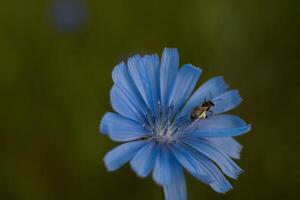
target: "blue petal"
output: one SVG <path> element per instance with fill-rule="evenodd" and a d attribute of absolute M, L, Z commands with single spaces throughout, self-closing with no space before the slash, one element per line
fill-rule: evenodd
<path fill-rule="evenodd" d="M 164 185 L 169 184 L 171 180 L 171 176 L 172 166 L 171 158 L 169 150 L 165 147 L 160 146 L 159 148 L 160 148 L 155 164 L 153 172 L 153 178 L 157 184 Z"/>
<path fill-rule="evenodd" d="M 163 188 L 164 190 L 165 200 L 186 200 L 187 197 L 186 192 L 186 185 L 185 178 L 183 170 L 181 166 L 175 158 L 173 158 L 174 161 L 172 165 L 172 173 L 171 180 L 170 184 L 164 186 Z"/>
<path fill-rule="evenodd" d="M 193 162 L 197 163 L 198 169 L 201 168 L 205 171 L 212 181 L 208 182 L 204 182 L 203 180 L 203 176 L 200 174 L 194 171 L 190 171 L 192 175 L 196 177 L 199 180 L 205 183 L 208 183 L 214 190 L 218 192 L 223 193 L 231 189 L 232 187 L 229 182 L 228 182 L 224 176 L 211 160 L 210 160 L 205 156 L 204 156 L 195 150 L 188 146 L 183 144 L 177 144 L 177 154 L 174 154 L 182 165 L 184 166 L 182 162 L 178 158 L 178 153 L 187 158 L 191 158 L 192 160 L 196 160 Z"/>
<path fill-rule="evenodd" d="M 160 100 L 160 88 L 159 83 L 160 85 L 159 78 L 160 68 L 159 57 L 155 54 L 153 55 L 147 55 L 142 58 L 143 60 L 143 62 L 146 67 L 147 72 L 149 80 L 150 90 L 152 92 L 150 92 L 154 106 L 154 113 L 158 114 L 157 113 L 158 109 L 157 107 L 158 103 Z"/>
<path fill-rule="evenodd" d="M 147 145 L 146 145 L 138 151 L 134 158 L 131 160 L 130 164 L 132 168 L 139 176 L 144 177 L 148 176 L 150 172 L 151 172 L 154 166 L 156 159 L 158 150 L 156 144 L 153 142 L 152 142 Z"/>
<path fill-rule="evenodd" d="M 143 124 L 145 119 L 142 107 L 136 100 L 135 96 L 129 92 L 128 91 L 123 85 L 119 83 L 115 83 L 111 90 L 110 96 L 111 98 L 111 103 L 114 110 L 125 117 L 129 118 L 135 121 L 139 122 Z"/>
<path fill-rule="evenodd" d="M 197 175 L 198 178 L 203 182 L 208 184 L 213 182 L 215 180 L 214 179 L 211 175 L 211 173 L 209 167 L 208 165 L 207 167 L 207 162 L 201 162 L 194 157 L 193 154 L 188 151 L 186 145 L 185 145 L 176 144 L 172 146 L 172 151 L 174 155 L 181 165 L 189 172 L 193 175 Z"/>
<path fill-rule="evenodd" d="M 211 109 L 214 114 L 223 113 L 228 111 L 236 107 L 242 102 L 242 98 L 239 95 L 239 94 L 238 90 L 230 90 L 220 95 L 213 100 L 214 105 L 215 104 Z"/>
<path fill-rule="evenodd" d="M 147 108 L 144 101 L 143 100 L 129 73 L 128 69 L 123 61 L 120 64 L 115 67 L 112 73 L 113 81 L 116 83 L 120 84 L 120 85 L 127 90 L 131 97 L 133 97 L 133 102 L 137 102 L 136 103 L 139 107 L 140 110 L 141 108 L 141 112 L 144 113 L 147 111 Z"/>
<path fill-rule="evenodd" d="M 188 127 L 186 129 L 187 132 L 191 131 L 192 135 L 192 136 L 199 137 L 224 137 L 235 136 L 243 134 L 251 130 L 251 126 L 249 125 L 239 117 L 232 115 L 224 114 L 220 114 L 218 115 L 214 115 L 206 119 L 200 120 L 198 120 L 194 122 Z"/>
<path fill-rule="evenodd" d="M 224 193 L 231 189 L 232 189 L 232 187 L 228 181 L 226 179 L 222 173 L 214 163 L 205 156 L 204 156 L 195 150 L 190 147 L 186 145 L 181 145 L 180 150 L 186 153 L 184 155 L 192 157 L 197 163 L 198 161 L 198 166 L 203 165 L 204 165 L 205 169 L 207 173 L 213 180 L 212 182 L 204 182 L 203 179 L 203 175 L 202 177 L 201 174 L 193 172 L 190 173 L 199 180 L 205 183 L 208 183 L 215 191 L 220 193 Z"/>
<path fill-rule="evenodd" d="M 105 155 L 104 160 L 106 167 L 109 171 L 113 171 L 116 170 L 122 166 L 126 163 L 133 158 L 137 151 L 147 143 L 146 141 L 133 141 L 135 142 L 130 142 L 122 144 L 110 151 Z"/>
<path fill-rule="evenodd" d="M 218 177 L 216 181 L 210 184 L 209 184 L 212 188 L 213 189 L 217 192 L 220 193 L 225 193 L 234 188 L 232 186 L 225 177 L 215 165 L 214 167 L 215 172 L 216 170 L 217 177 Z"/>
<path fill-rule="evenodd" d="M 153 105 L 150 82 L 148 77 L 147 68 L 144 64 L 143 60 L 142 59 L 139 55 L 137 55 L 128 59 L 128 66 L 130 74 L 139 92 L 143 98 L 146 103 L 148 107 L 154 109 Z"/>
<path fill-rule="evenodd" d="M 107 135 L 108 133 L 108 129 L 110 124 L 114 124 L 115 123 L 119 121 L 117 120 L 123 119 L 123 117 L 115 113 L 109 112 L 107 112 L 101 120 L 99 130 L 100 128 L 100 133 L 105 134 L 103 135 Z"/>
<path fill-rule="evenodd" d="M 215 165 L 212 165 L 212 170 L 215 170 L 216 180 L 209 184 L 213 190 L 214 189 L 216 192 L 221 193 L 225 193 L 232 189 L 233 188 L 232 186 L 225 177 Z M 202 177 L 199 177 L 199 174 L 192 174 L 197 180 L 202 181 Z"/>
<path fill-rule="evenodd" d="M 204 138 L 215 144 L 218 148 L 229 156 L 233 158 L 238 159 L 240 158 L 240 154 L 243 147 L 240 143 L 237 142 L 234 138 L 230 137 L 219 137 L 217 138 L 211 137 L 208 138 Z"/>
<path fill-rule="evenodd" d="M 179 111 L 184 104 L 190 96 L 198 80 L 202 70 L 193 66 L 189 64 L 185 64 L 179 71 L 177 75 L 176 79 L 169 101 L 169 106 L 174 106 L 175 110 L 175 111 Z"/>
<path fill-rule="evenodd" d="M 185 140 L 185 143 L 189 145 L 198 151 L 202 154 L 210 159 L 216 163 L 220 168 L 223 172 L 223 173 L 232 178 L 237 179 L 238 175 L 242 172 L 242 169 L 234 163 L 231 159 L 231 158 L 221 151 L 218 150 L 217 146 L 210 142 L 210 141 L 203 139 L 196 138 L 193 138 Z"/>
<path fill-rule="evenodd" d="M 173 49 L 165 48 L 162 55 L 160 72 L 160 76 L 161 102 L 163 109 L 166 109 L 169 97 L 173 87 L 173 85 L 175 81 L 178 70 L 179 62 L 179 58 L 178 54 L 177 49 Z"/>
<path fill-rule="evenodd" d="M 228 89 L 228 85 L 225 83 L 223 78 L 221 77 L 214 77 L 206 82 L 193 94 L 184 107 L 179 116 L 179 117 L 190 116 L 190 112 L 196 107 L 206 100 L 211 100 L 223 93 Z"/>
<path fill-rule="evenodd" d="M 145 127 L 138 123 L 130 119 L 123 117 L 119 115 L 115 114 L 116 115 L 109 115 L 111 121 L 108 125 L 108 134 L 111 139 L 115 141 L 129 141 L 141 138 L 148 135 L 152 134 L 153 133 L 145 128 Z"/>

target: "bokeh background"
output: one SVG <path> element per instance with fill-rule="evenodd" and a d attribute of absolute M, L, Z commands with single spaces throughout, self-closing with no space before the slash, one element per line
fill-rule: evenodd
<path fill-rule="evenodd" d="M 300 150 L 299 115 L 300 111 L 299 76 L 300 47 L 299 36 L 300 5 L 298 0 L 229 0 L 225 1 L 211 0 L 157 0 L 141 1 L 113 0 L 109 1 L 93 0 L 12 0 L 0 2 L 0 87 L 1 91 L 0 162 L 0 200 L 42 200 L 123 199 L 138 200 L 162 199 L 160 188 L 154 184 L 151 178 L 140 179 L 127 166 L 113 173 L 106 172 L 102 159 L 106 152 L 117 144 L 98 133 L 98 124 L 104 113 L 111 110 L 109 99 L 109 90 L 112 84 L 111 75 L 112 68 L 119 62 L 136 53 L 161 53 L 164 47 L 175 47 L 179 49 L 181 63 L 191 63 L 204 69 L 201 83 L 213 76 L 222 75 L 233 88 L 238 88 L 244 99 L 243 104 L 232 112 L 241 116 L 253 125 L 252 132 L 237 139 L 244 145 L 242 160 L 237 162 L 245 171 L 237 181 L 231 180 L 234 190 L 224 195 L 217 194 L 208 187 L 188 176 L 188 195 L 190 200 L 208 200 L 298 199 L 300 194 Z"/>

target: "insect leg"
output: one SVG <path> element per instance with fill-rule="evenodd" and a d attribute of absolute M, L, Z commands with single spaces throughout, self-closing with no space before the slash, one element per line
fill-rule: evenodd
<path fill-rule="evenodd" d="M 209 117 L 211 117 L 213 115 L 213 111 L 209 110 L 207 112 L 206 118 Z"/>

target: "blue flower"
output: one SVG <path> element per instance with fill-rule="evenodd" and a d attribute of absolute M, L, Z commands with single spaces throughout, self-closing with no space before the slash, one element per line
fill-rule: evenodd
<path fill-rule="evenodd" d="M 58 31 L 62 33 L 68 33 L 78 31 L 84 25 L 87 20 L 87 9 L 84 3 L 83 3 L 79 0 L 56 0 L 52 3 L 50 12 L 52 20 L 54 26 L 57 30 Z"/>
<path fill-rule="evenodd" d="M 163 187 L 166 200 L 186 200 L 186 186 L 183 168 L 197 179 L 213 188 L 216 192 L 224 193 L 233 188 L 224 175 L 236 179 L 242 170 L 232 159 L 239 159 L 242 147 L 233 137 L 246 133 L 251 129 L 250 125 L 237 116 L 224 113 L 238 106 L 242 100 L 237 90 L 228 90 L 228 86 L 221 77 L 215 77 L 209 80 L 193 93 L 194 89 L 202 71 L 190 64 L 186 64 L 179 68 L 179 58 L 177 50 L 165 48 L 161 59 L 156 55 L 134 56 L 128 59 L 127 65 L 122 62 L 114 68 L 112 75 L 114 83 L 110 93 L 112 107 L 117 113 L 107 112 L 100 123 L 100 131 L 115 141 L 124 143 L 107 153 L 104 159 L 105 165 L 109 171 L 115 171 L 129 161 L 132 169 L 141 177 L 146 177 L 151 173 L 155 182 Z M 198 107 L 200 114 L 194 120 L 191 115 Z M 203 110 L 205 102 L 211 102 L 211 107 Z"/>

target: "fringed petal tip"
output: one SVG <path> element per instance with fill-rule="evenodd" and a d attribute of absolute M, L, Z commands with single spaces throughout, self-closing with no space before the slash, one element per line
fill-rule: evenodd
<path fill-rule="evenodd" d="M 207 137 L 209 138 L 204 138 L 204 139 L 209 141 L 215 145 L 216 145 L 219 150 L 225 153 L 229 156 L 234 159 L 240 159 L 240 155 L 243 148 L 243 146 L 233 138 L 231 137 Z"/>
<path fill-rule="evenodd" d="M 165 47 L 162 54 L 166 53 L 171 54 L 177 54 L 178 56 L 178 49 L 176 48 L 169 47 Z"/>

